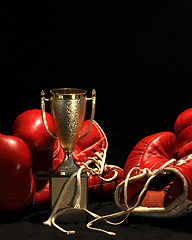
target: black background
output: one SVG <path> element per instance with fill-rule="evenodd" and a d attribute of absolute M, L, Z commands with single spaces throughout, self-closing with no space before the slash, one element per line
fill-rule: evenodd
<path fill-rule="evenodd" d="M 192 1 L 178 1 L 146 1 L 142 2 L 136 1 L 129 2 L 127 6 L 122 6 L 110 4 L 65 4 L 61 1 L 47 1 L 36 4 L 8 4 L 2 12 L 4 17 L 2 23 L 3 35 L 2 49 L 3 63 L 1 73 L 1 116 L 0 132 L 4 134 L 11 134 L 12 125 L 15 118 L 24 111 L 35 108 L 40 108 L 40 92 L 43 88 L 48 96 L 51 89 L 61 87 L 73 87 L 87 89 L 90 96 L 93 88 L 97 90 L 97 102 L 95 119 L 101 126 L 107 135 L 109 142 L 108 161 L 123 166 L 129 152 L 140 139 L 147 135 L 162 131 L 173 131 L 174 122 L 178 115 L 183 111 L 191 107 L 191 84 L 192 44 Z"/>
<path fill-rule="evenodd" d="M 11 134 L 11 130 L 14 119 L 21 113 L 29 109 L 40 108 L 40 92 L 43 88 L 48 96 L 49 90 L 54 88 L 69 87 L 83 88 L 87 90 L 90 97 L 92 88 L 97 90 L 96 120 L 105 132 L 109 140 L 108 163 L 113 163 L 123 167 L 130 151 L 141 138 L 160 131 L 173 131 L 174 122 L 181 112 L 191 107 L 192 49 L 192 2 L 183 0 L 165 1 L 128 1 L 127 6 L 108 4 L 63 4 L 63 1 L 44 1 L 25 3 L 9 3 L 1 9 L 2 17 L 1 23 L 2 29 L 1 58 L 1 78 L 0 99 L 1 105 L 0 134 Z M 116 229 L 120 238 L 124 239 L 126 237 L 130 239 L 140 238 L 147 239 L 177 238 L 187 239 L 190 235 L 190 219 L 169 221 L 133 219 Z M 1 236 L 15 240 L 15 236 L 26 239 L 56 239 L 63 239 L 63 234 L 40 224 L 44 220 L 38 216 L 30 216 L 13 224 L 2 221 Z M 76 239 L 87 235 L 81 224 L 76 226 L 80 232 Z M 103 236 L 102 234 L 87 232 L 91 238 Z M 87 116 L 89 116 L 90 110 L 89 106 Z M 116 231 L 112 226 L 110 231 Z"/>

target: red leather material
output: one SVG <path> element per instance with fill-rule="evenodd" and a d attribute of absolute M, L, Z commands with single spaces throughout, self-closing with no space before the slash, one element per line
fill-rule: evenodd
<path fill-rule="evenodd" d="M 95 152 L 101 153 L 103 150 L 107 148 L 107 141 L 106 137 L 104 133 L 98 124 L 97 124 L 94 120 L 91 128 L 88 134 L 83 138 L 78 140 L 78 141 L 73 152 L 73 157 L 77 165 L 82 165 L 82 162 L 85 162 L 89 160 L 88 158 L 91 157 L 95 157 Z M 102 180 L 96 176 L 89 175 L 88 182 L 89 196 L 91 197 L 95 197 L 104 196 L 112 194 L 119 182 L 123 180 L 123 171 L 117 168 L 114 168 L 118 173 L 117 179 L 114 180 L 109 182 L 106 182 Z M 113 170 L 108 168 L 107 167 L 108 170 L 101 176 L 107 179 L 111 178 L 114 174 Z M 81 135 L 83 135 L 87 129 L 89 124 L 89 120 L 88 120 L 84 122 L 84 123 Z"/>
<path fill-rule="evenodd" d="M 117 171 L 118 172 L 118 176 L 117 179 L 114 180 L 109 182 L 106 182 L 100 179 L 96 176 L 92 176 L 90 173 L 88 180 L 88 186 L 89 194 L 90 198 L 96 199 L 100 198 L 113 195 L 113 193 L 115 190 L 117 186 L 123 179 L 123 171 L 119 169 L 114 167 L 113 169 Z M 114 173 L 113 170 L 107 167 L 107 169 L 108 171 L 101 175 L 106 179 L 110 179 L 109 178 L 113 177 Z"/>
<path fill-rule="evenodd" d="M 175 122 L 174 129 L 175 134 L 178 136 L 183 130 L 187 128 L 187 127 L 192 125 L 192 108 L 191 108 L 189 109 L 188 109 L 182 112 L 177 118 Z"/>
<path fill-rule="evenodd" d="M 169 181 L 167 178 L 167 183 L 165 180 L 166 185 L 162 188 L 149 190 L 143 200 L 141 204 L 141 206 L 150 207 L 166 207 L 182 194 L 183 194 L 183 191 L 184 187 L 183 182 L 180 177 L 177 176 L 179 175 L 175 175 L 173 179 Z M 180 161 L 171 164 L 164 169 L 169 169 L 169 171 L 174 172 L 175 170 L 180 173 L 181 173 L 182 178 L 186 180 L 187 184 L 187 194 L 186 196 L 188 200 L 192 200 L 192 181 L 191 183 L 192 175 L 192 159 L 188 160 L 185 159 L 188 157 L 182 158 L 182 162 Z M 162 180 L 163 182 L 166 176 L 162 176 L 156 183 L 156 187 L 161 184 Z"/>
<path fill-rule="evenodd" d="M 162 133 L 157 133 L 146 137 L 139 141 L 130 154 L 127 159 L 124 169 L 124 177 L 126 177 L 129 171 L 134 167 L 138 167 L 141 169 L 147 168 L 152 171 L 159 168 L 166 162 L 172 158 L 175 152 L 175 149 L 176 137 L 173 133 L 169 132 L 160 132 Z M 145 179 L 141 179 L 143 180 L 138 180 L 129 185 L 128 197 L 128 201 L 132 199 L 143 187 L 145 183 Z M 139 174 L 139 172 L 134 170 L 130 177 L 136 176 L 135 175 Z"/>
<path fill-rule="evenodd" d="M 192 159 L 190 160 L 185 162 L 185 161 L 181 164 L 179 163 L 173 164 L 175 165 L 170 166 L 170 168 L 178 170 L 183 176 L 187 182 L 188 186 L 188 194 L 187 199 L 192 200 Z M 183 160 L 185 160 L 185 159 L 184 157 Z"/>
<path fill-rule="evenodd" d="M 55 168 L 57 166 L 61 163 L 64 157 L 63 151 L 60 146 L 59 141 L 54 139 L 50 137 L 45 128 L 42 117 L 41 110 L 37 109 L 33 109 L 22 113 L 18 116 L 14 122 L 12 130 L 12 134 L 22 139 L 28 146 L 31 152 L 32 158 L 32 171 L 34 176 L 35 186 L 35 198 L 34 203 L 37 205 L 48 205 L 49 201 L 49 169 Z M 46 112 L 46 117 L 49 128 L 52 133 L 55 134 L 54 127 L 52 122 L 52 118 L 50 114 Z"/>
<path fill-rule="evenodd" d="M 41 110 L 37 109 L 32 109 L 34 110 L 29 110 L 20 114 L 16 119 L 14 122 L 12 130 L 12 134 L 20 138 L 27 144 L 31 151 L 32 150 L 42 151 L 46 151 L 51 148 L 51 152 L 55 141 L 52 137 L 50 137 L 45 128 L 42 117 L 41 112 Z M 46 113 L 46 117 L 49 128 L 52 133 L 55 134 L 54 127 L 52 122 L 52 118 L 50 114 Z"/>
<path fill-rule="evenodd" d="M 134 167 L 138 167 L 141 169 L 148 168 L 152 173 L 155 169 L 159 169 L 164 163 L 173 158 L 177 158 L 177 162 L 171 163 L 165 168 L 168 174 L 159 175 L 156 181 L 154 179 L 140 204 L 140 205 L 148 208 L 157 207 L 159 208 L 168 206 L 179 197 L 180 199 L 184 197 L 186 185 L 187 187 L 186 199 L 192 202 L 192 157 L 188 155 L 192 154 L 192 108 L 180 114 L 177 119 L 174 126 L 175 136 L 173 133 L 165 132 L 151 135 L 141 140 L 135 147 L 128 157 L 124 170 L 125 176 L 127 176 L 128 172 Z M 128 202 L 134 204 L 148 177 L 136 179 L 129 183 L 128 188 Z M 140 174 L 139 170 L 135 170 L 130 176 L 136 176 Z M 183 208 L 183 213 L 191 211 Z M 187 185 L 183 184 L 187 181 Z"/>
<path fill-rule="evenodd" d="M 58 140 L 52 139 L 48 134 L 44 126 L 43 120 L 41 114 L 41 110 L 34 109 L 25 112 L 19 115 L 16 119 L 13 125 L 13 134 L 17 136 L 23 140 L 28 146 L 31 152 L 32 158 L 32 172 L 34 177 L 35 187 L 34 198 L 34 202 L 36 206 L 47 206 L 49 202 L 49 169 L 54 169 L 62 162 L 64 158 L 64 154 Z M 81 139 L 79 139 L 72 154 L 76 164 L 80 165 L 85 162 L 91 157 L 96 157 L 95 152 L 101 153 L 105 149 L 107 148 L 107 141 L 106 137 L 104 133 L 98 124 L 94 121 L 88 135 Z M 104 195 L 105 192 L 112 193 L 117 185 L 123 178 L 123 171 L 117 168 L 118 176 L 116 180 L 109 182 L 103 181 L 96 176 L 89 175 L 88 186 L 90 193 L 93 197 L 97 194 Z M 46 116 L 50 131 L 55 134 L 51 116 L 50 114 L 46 113 Z M 108 169 L 102 177 L 107 178 L 111 178 L 114 173 L 112 169 Z M 82 129 L 81 136 L 85 133 L 87 129 L 89 124 L 89 120 L 85 121 Z"/>
<path fill-rule="evenodd" d="M 58 140 L 56 140 L 54 146 L 53 151 L 31 151 L 32 155 L 32 169 L 34 177 L 35 183 L 35 200 L 34 202 L 38 207 L 43 206 L 48 206 L 49 202 L 49 170 L 51 169 L 55 169 L 62 161 L 64 157 L 64 154 L 62 148 L 61 148 Z"/>
<path fill-rule="evenodd" d="M 176 120 L 174 127 L 174 130 L 177 136 L 176 149 L 176 151 L 178 155 L 178 159 L 179 159 L 192 153 L 192 146 L 191 148 L 192 140 L 192 108 L 189 109 L 181 113 Z"/>
<path fill-rule="evenodd" d="M 34 182 L 31 165 L 31 155 L 29 150 L 26 144 L 19 138 L 14 136 L 10 136 L 0 135 L 0 195 L 0 211 L 4 211 L 21 210 L 28 206 L 32 204 L 34 192 Z"/>
<path fill-rule="evenodd" d="M 94 120 L 91 128 L 88 134 L 83 138 L 78 140 L 77 144 L 76 145 L 72 154 L 76 164 L 80 165 L 88 160 L 88 157 L 93 157 L 95 156 L 95 152 L 102 152 L 102 149 L 106 149 L 107 146 L 106 137 L 105 135 L 99 126 Z M 89 120 L 86 120 L 84 123 L 81 134 L 82 136 L 86 131 L 87 129 L 89 124 Z"/>
<path fill-rule="evenodd" d="M 148 168 L 151 170 L 153 170 L 158 168 L 173 157 L 175 150 L 176 137 L 173 133 L 169 132 L 160 132 L 162 133 L 157 133 L 146 137 L 141 140 L 134 148 L 128 157 L 124 168 L 124 175 L 126 176 L 129 171 L 134 167 L 140 167 L 141 169 Z"/>
<path fill-rule="evenodd" d="M 187 144 L 177 151 L 177 159 L 180 159 L 191 154 L 192 154 L 192 143 L 189 143 Z"/>

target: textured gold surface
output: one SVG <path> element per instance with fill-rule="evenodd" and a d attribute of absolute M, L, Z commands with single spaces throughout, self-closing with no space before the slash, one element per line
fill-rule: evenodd
<path fill-rule="evenodd" d="M 63 161 L 54 171 L 60 175 L 70 176 L 73 172 L 77 171 L 78 167 L 74 162 L 71 154 L 79 138 L 82 138 L 86 136 L 91 128 L 95 113 L 96 93 L 95 89 L 92 90 L 92 98 L 87 98 L 86 93 L 88 92 L 82 89 L 66 88 L 62 88 L 58 89 L 54 89 L 50 91 L 50 99 L 45 99 L 45 93 L 42 89 L 41 94 L 41 109 L 43 121 L 46 129 L 49 135 L 54 138 L 58 139 L 65 153 L 65 157 Z M 87 130 L 81 137 L 80 134 L 83 124 L 85 116 L 86 106 L 86 101 L 91 99 L 92 103 L 92 108 L 90 121 Z M 45 111 L 45 102 L 50 100 L 51 113 L 55 130 L 57 136 L 54 136 L 50 131 L 47 123 Z"/>
<path fill-rule="evenodd" d="M 68 93 L 66 94 L 60 90 L 59 92 L 54 91 L 51 92 L 50 102 L 51 110 L 51 114 L 53 119 L 53 123 L 55 128 L 56 134 L 64 151 L 72 152 L 76 144 L 80 134 L 83 124 L 85 116 L 86 106 L 86 91 L 78 93 Z"/>

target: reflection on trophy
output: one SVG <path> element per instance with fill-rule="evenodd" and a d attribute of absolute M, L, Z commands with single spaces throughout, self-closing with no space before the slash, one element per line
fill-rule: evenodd
<path fill-rule="evenodd" d="M 65 153 L 65 157 L 63 161 L 56 169 L 56 173 L 69 176 L 74 172 L 78 170 L 78 166 L 74 162 L 71 154 L 79 138 L 82 138 L 87 135 L 91 127 L 94 117 L 95 112 L 96 92 L 94 89 L 92 92 L 92 98 L 87 98 L 86 91 L 81 89 L 65 88 L 59 89 L 54 89 L 50 91 L 50 99 L 46 99 L 44 91 L 42 89 L 41 96 L 41 104 L 43 120 L 47 131 L 51 137 L 58 139 Z M 86 100 L 92 100 L 92 109 L 90 121 L 88 128 L 84 135 L 80 137 L 81 130 L 83 126 L 85 116 L 86 108 Z M 57 136 L 54 136 L 49 130 L 45 115 L 45 101 L 50 101 L 51 113 L 55 130 Z"/>
<path fill-rule="evenodd" d="M 75 178 L 70 183 L 66 191 L 66 194 L 61 198 L 63 190 L 71 175 L 78 170 L 79 167 L 74 162 L 71 154 L 79 138 L 82 138 L 87 135 L 91 127 L 94 118 L 95 110 L 96 93 L 94 89 L 92 92 L 92 98 L 86 98 L 86 90 L 67 88 L 61 89 L 55 89 L 50 91 L 50 99 L 46 99 L 44 91 L 42 89 L 41 96 L 41 105 L 42 115 L 45 127 L 50 136 L 56 139 L 58 139 L 65 153 L 65 157 L 61 164 L 55 169 L 50 169 L 50 178 L 49 182 L 50 188 L 50 205 L 52 209 L 68 209 L 62 217 L 58 221 L 65 222 L 85 222 L 87 219 L 87 214 L 83 211 L 74 209 L 75 204 L 78 197 L 77 190 L 77 182 Z M 80 202 L 80 208 L 87 209 L 88 182 L 88 178 L 87 173 L 81 175 L 82 196 Z M 84 121 L 86 109 L 86 100 L 92 100 L 92 109 L 90 121 L 88 128 L 84 135 L 80 136 Z M 50 101 L 51 113 L 56 134 L 55 137 L 50 131 L 46 120 L 45 109 L 45 101 Z"/>

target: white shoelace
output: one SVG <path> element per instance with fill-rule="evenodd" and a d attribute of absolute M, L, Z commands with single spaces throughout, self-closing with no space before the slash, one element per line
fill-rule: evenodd
<path fill-rule="evenodd" d="M 44 225 L 48 225 L 49 226 L 53 225 L 54 226 L 61 231 L 68 234 L 68 235 L 73 234 L 75 234 L 75 231 L 68 231 L 62 228 L 57 224 L 55 222 L 58 216 L 64 214 L 66 210 L 70 209 L 71 208 L 66 208 L 58 211 L 58 210 L 63 198 L 65 195 L 69 186 L 74 178 L 76 177 L 77 179 L 77 194 L 76 192 L 77 197 L 75 205 L 73 209 L 80 209 L 85 211 L 97 219 L 101 217 L 94 213 L 86 209 L 82 208 L 81 208 L 80 204 L 82 191 L 81 186 L 81 174 L 86 173 L 88 173 L 98 177 L 104 181 L 105 181 L 109 182 L 113 180 L 117 177 L 118 173 L 117 171 L 113 169 L 114 167 L 122 170 L 122 169 L 114 165 L 107 165 L 105 162 L 107 149 L 105 149 L 100 153 L 96 152 L 94 157 L 89 157 L 87 162 L 86 163 L 82 163 L 82 165 L 78 170 L 78 171 L 73 173 L 70 177 L 61 191 L 57 200 L 54 208 L 50 216 L 46 222 L 44 222 Z M 104 171 L 107 171 L 107 167 L 112 169 L 114 173 L 112 177 L 107 179 L 102 177 L 101 176 Z M 96 167 L 92 169 L 89 165 L 91 164 L 94 163 Z M 91 226 L 90 228 L 88 223 L 87 227 L 91 229 Z"/>
<path fill-rule="evenodd" d="M 110 224 L 114 225 L 118 225 L 124 222 L 128 217 L 133 210 L 140 204 L 142 197 L 147 189 L 148 189 L 149 184 L 153 178 L 160 174 L 169 164 L 174 163 L 178 160 L 175 159 L 171 159 L 160 167 L 161 168 L 154 170 L 152 173 L 148 168 L 142 169 L 138 167 L 133 167 L 129 172 L 125 180 L 121 183 L 118 186 L 115 193 L 115 201 L 118 206 L 122 206 L 124 210 L 119 212 L 103 216 L 99 216 L 95 219 L 89 222 L 87 225 L 88 228 L 93 230 L 100 231 L 106 233 L 110 235 L 115 235 L 117 234 L 113 232 L 109 232 L 105 230 L 92 227 L 93 223 L 97 222 L 95 221 L 103 220 Z M 142 190 L 138 196 L 137 201 L 134 206 L 130 207 L 129 206 L 127 202 L 128 182 L 129 184 L 131 174 L 135 169 L 141 173 L 136 177 L 149 177 L 144 186 Z M 124 219 L 121 221 L 116 223 L 108 221 L 108 219 L 110 219 L 124 216 L 125 215 L 126 215 Z M 124 200 L 125 204 L 123 205 L 120 202 L 120 194 L 123 184 L 124 186 Z"/>
<path fill-rule="evenodd" d="M 95 218 L 95 219 L 91 221 L 87 224 L 87 228 L 98 231 L 103 232 L 110 235 L 116 235 L 116 233 L 93 227 L 92 226 L 96 221 L 103 220 L 112 225 L 118 225 L 124 222 L 129 216 L 132 211 L 140 204 L 142 197 L 148 188 L 150 181 L 158 175 L 169 165 L 178 161 L 176 159 L 172 159 L 168 161 L 159 168 L 151 172 L 148 168 L 142 169 L 138 167 L 133 167 L 127 175 L 126 179 L 117 186 L 115 193 L 115 201 L 117 205 L 123 210 L 119 212 L 107 215 L 100 216 L 86 209 L 80 207 L 81 193 L 81 174 L 85 172 L 98 176 L 101 179 L 105 181 L 111 181 L 116 178 L 118 173 L 113 168 L 120 168 L 113 165 L 109 165 L 105 164 L 106 150 L 102 153 L 95 153 L 96 156 L 92 158 L 89 158 L 89 160 L 81 166 L 79 170 L 71 175 L 64 187 L 48 220 L 44 224 L 49 226 L 53 225 L 54 226 L 61 231 L 68 234 L 75 234 L 75 231 L 68 231 L 62 228 L 57 224 L 55 222 L 58 216 L 65 213 L 68 208 L 63 209 L 58 211 L 58 209 L 63 198 L 66 193 L 68 187 L 73 179 L 77 176 L 77 199 L 75 205 L 73 209 L 80 209 L 86 212 Z M 141 172 L 136 177 L 148 177 L 148 178 L 143 188 L 138 196 L 136 203 L 133 206 L 129 207 L 127 200 L 128 185 L 131 178 L 131 174 L 134 170 Z M 113 170 L 114 174 L 110 179 L 106 179 L 100 176 L 106 168 L 107 166 Z M 115 223 L 107 220 L 110 219 L 124 216 L 126 215 L 122 221 Z M 124 205 L 120 201 L 120 197 L 123 186 L 124 186 Z M 89 165 L 94 162 L 97 168 L 90 168 Z"/>

